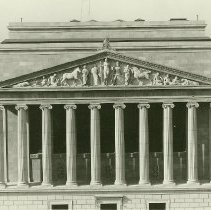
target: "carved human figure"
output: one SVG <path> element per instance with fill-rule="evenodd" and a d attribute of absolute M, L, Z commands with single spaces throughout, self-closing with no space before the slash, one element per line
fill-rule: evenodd
<path fill-rule="evenodd" d="M 48 80 L 49 87 L 50 86 L 57 86 L 58 82 L 58 79 L 56 79 L 56 74 L 54 74 L 50 76 Z"/>
<path fill-rule="evenodd" d="M 98 84 L 98 70 L 96 64 L 93 68 L 92 66 L 91 72 L 93 76 L 94 86 L 97 86 Z"/>
<path fill-rule="evenodd" d="M 98 75 L 100 79 L 100 83 L 102 86 L 104 82 L 102 81 L 104 81 L 103 74 L 103 66 L 101 61 L 100 60 L 99 68 Z"/>
<path fill-rule="evenodd" d="M 156 86 L 162 85 L 162 81 L 161 77 L 160 77 L 158 72 L 154 74 L 153 81 L 153 85 L 158 85 Z"/>
<path fill-rule="evenodd" d="M 117 60 L 115 67 L 113 69 L 114 73 L 113 76 L 112 85 L 117 85 L 117 80 L 118 78 L 121 74 L 121 66 L 120 68 L 119 63 Z"/>
<path fill-rule="evenodd" d="M 48 85 L 48 81 L 45 77 L 45 76 L 42 77 L 41 86 L 47 86 Z"/>
<path fill-rule="evenodd" d="M 27 82 L 23 82 L 15 85 L 12 87 L 19 87 L 17 88 L 24 87 L 30 86 L 29 82 L 25 81 Z"/>
<path fill-rule="evenodd" d="M 164 86 L 169 85 L 170 85 L 171 81 L 170 80 L 169 74 L 168 74 L 163 78 L 163 82 Z"/>
<path fill-rule="evenodd" d="M 82 71 L 82 84 L 83 86 L 87 85 L 88 78 L 89 72 L 89 71 L 86 67 L 86 65 L 84 65 Z"/>
<path fill-rule="evenodd" d="M 124 72 L 125 76 L 124 74 L 125 80 L 125 85 L 129 85 L 130 75 L 131 71 L 130 70 L 129 65 L 126 65 L 124 68 Z"/>
<path fill-rule="evenodd" d="M 151 71 L 139 68 L 141 69 L 136 68 L 138 67 L 132 67 L 131 71 L 133 74 L 134 78 L 138 80 L 139 81 L 139 85 L 142 86 L 143 84 L 143 79 L 149 80 L 150 75 Z"/>
<path fill-rule="evenodd" d="M 109 64 L 107 59 L 106 57 L 103 65 L 103 74 L 104 80 L 103 81 L 104 85 L 108 85 L 108 79 L 110 70 L 109 69 Z"/>
<path fill-rule="evenodd" d="M 33 81 L 35 82 L 30 86 L 35 87 L 39 87 L 40 86 L 39 81 L 40 80 L 35 80 L 37 81 Z"/>
<path fill-rule="evenodd" d="M 175 76 L 171 82 L 170 85 L 178 85 L 180 82 L 177 76 Z"/>
<path fill-rule="evenodd" d="M 182 78 L 181 81 L 181 85 L 183 85 L 184 86 L 189 85 L 189 80 L 187 79 Z"/>

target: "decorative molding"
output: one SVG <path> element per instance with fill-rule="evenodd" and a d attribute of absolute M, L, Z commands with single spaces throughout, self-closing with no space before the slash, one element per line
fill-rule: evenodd
<path fill-rule="evenodd" d="M 24 109 L 22 110 L 27 110 L 28 108 L 28 106 L 23 104 L 19 105 L 17 105 L 16 104 L 15 109 L 19 111 L 19 110 Z"/>
<path fill-rule="evenodd" d="M 50 109 L 48 110 L 52 109 L 52 105 L 48 104 L 42 104 L 41 106 L 40 104 L 40 108 L 43 112 L 45 109 Z"/>
<path fill-rule="evenodd" d="M 173 103 L 163 103 L 162 106 L 163 109 L 169 108 L 173 109 L 175 106 Z"/>
<path fill-rule="evenodd" d="M 1 111 L 5 111 L 5 106 L 4 105 L 0 105 L 0 109 Z"/>
<path fill-rule="evenodd" d="M 73 110 L 77 109 L 77 105 L 73 104 L 66 104 L 65 106 L 64 104 L 64 109 L 68 110 L 71 109 L 75 109 Z"/>
<path fill-rule="evenodd" d="M 123 103 L 117 103 L 113 105 L 113 108 L 116 109 L 125 109 L 126 107 L 127 106 Z"/>
<path fill-rule="evenodd" d="M 101 204 L 109 204 L 114 203 L 112 204 L 117 204 L 117 210 L 122 210 L 123 208 L 123 204 L 124 196 L 108 195 L 101 195 L 103 196 L 98 195 L 100 196 L 95 196 L 96 208 L 98 210 L 102 209 L 100 207 Z"/>
<path fill-rule="evenodd" d="M 196 102 L 188 102 L 186 105 L 187 108 L 198 108 L 199 106 L 200 105 Z"/>
<path fill-rule="evenodd" d="M 101 105 L 99 104 L 91 104 L 87 107 L 90 109 L 101 109 Z"/>
<path fill-rule="evenodd" d="M 203 76 L 183 71 L 158 64 L 156 64 L 120 54 L 112 50 L 106 49 L 93 55 L 50 68 L 28 74 L 4 81 L 0 82 L 0 87 L 27 88 L 40 88 L 44 89 L 55 88 L 64 88 L 66 87 L 72 89 L 86 87 L 125 87 L 129 86 L 150 87 L 170 87 L 181 86 L 186 87 L 188 86 L 211 85 L 211 79 Z"/>
<path fill-rule="evenodd" d="M 47 205 L 49 210 L 53 209 L 52 208 L 52 205 L 68 205 L 68 210 L 73 210 L 73 203 L 72 199 L 71 202 L 68 198 L 68 200 L 59 200 L 61 201 L 57 200 L 58 201 L 54 200 L 48 200 Z"/>
<path fill-rule="evenodd" d="M 150 108 L 150 104 L 146 103 L 140 103 L 136 106 L 140 109 L 146 108 L 149 109 Z"/>
<path fill-rule="evenodd" d="M 152 70 L 148 70 L 147 68 L 138 67 L 137 65 L 129 64 L 126 62 L 120 62 L 116 60 L 106 58 L 100 61 L 81 66 L 78 66 L 62 73 L 55 73 L 51 75 L 43 76 L 36 79 L 26 81 L 13 85 L 13 88 L 24 88 L 28 87 L 35 88 L 41 88 L 64 87 L 68 87 L 72 88 L 81 87 L 100 86 L 98 87 L 109 86 L 165 86 L 163 87 L 172 86 L 198 86 L 200 83 L 183 77 Z"/>

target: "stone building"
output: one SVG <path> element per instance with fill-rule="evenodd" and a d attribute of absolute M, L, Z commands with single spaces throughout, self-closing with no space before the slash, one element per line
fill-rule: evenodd
<path fill-rule="evenodd" d="M 210 142 L 211 118 L 211 39 L 205 35 L 205 21 L 191 21 L 184 19 L 173 19 L 169 21 L 155 22 L 138 19 L 131 22 L 119 20 L 111 22 L 100 22 L 96 21 L 80 22 L 76 20 L 62 23 L 9 23 L 9 37 L 0 44 L 0 70 L 1 74 L 0 93 L 0 210 L 25 209 L 29 210 L 40 209 L 85 209 L 98 210 L 104 209 L 117 210 L 142 210 L 163 209 L 170 210 L 193 209 L 211 209 L 211 146 Z"/>

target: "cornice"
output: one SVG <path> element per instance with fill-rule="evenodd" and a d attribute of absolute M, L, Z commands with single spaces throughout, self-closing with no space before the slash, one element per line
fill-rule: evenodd
<path fill-rule="evenodd" d="M 44 188 L 43 186 L 32 186 L 26 189 L 22 188 L 7 187 L 7 188 L 0 190 L 0 194 L 3 193 L 42 193 L 70 193 L 77 194 L 90 195 L 90 192 L 93 196 L 96 195 L 108 195 L 110 196 L 111 194 L 120 197 L 125 193 L 132 194 L 136 193 L 143 194 L 160 194 L 160 193 L 164 194 L 191 193 L 209 193 L 211 192 L 211 188 L 210 184 L 206 184 L 195 186 L 193 185 L 189 186 L 185 184 L 179 184 L 175 186 L 171 187 L 167 186 L 163 186 L 158 184 L 158 185 L 145 186 L 141 186 L 137 185 L 120 187 L 116 186 L 108 186 L 96 187 L 84 186 L 76 187 L 71 189 L 65 186 L 53 187 L 48 187 Z"/>

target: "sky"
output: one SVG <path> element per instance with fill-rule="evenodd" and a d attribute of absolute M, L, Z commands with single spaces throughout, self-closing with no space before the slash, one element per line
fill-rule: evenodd
<path fill-rule="evenodd" d="M 208 25 L 206 34 L 211 37 L 211 0 L 0 0 L 0 41 L 8 37 L 8 32 L 7 27 L 9 22 L 20 22 L 21 18 L 23 18 L 23 22 L 66 22 L 75 19 L 86 21 L 93 19 L 103 21 L 110 21 L 118 19 L 128 20 L 128 21 L 140 18 L 147 20 L 157 21 L 168 20 L 171 18 L 186 18 L 190 20 L 196 20 L 198 14 L 199 20 L 205 20 Z"/>

